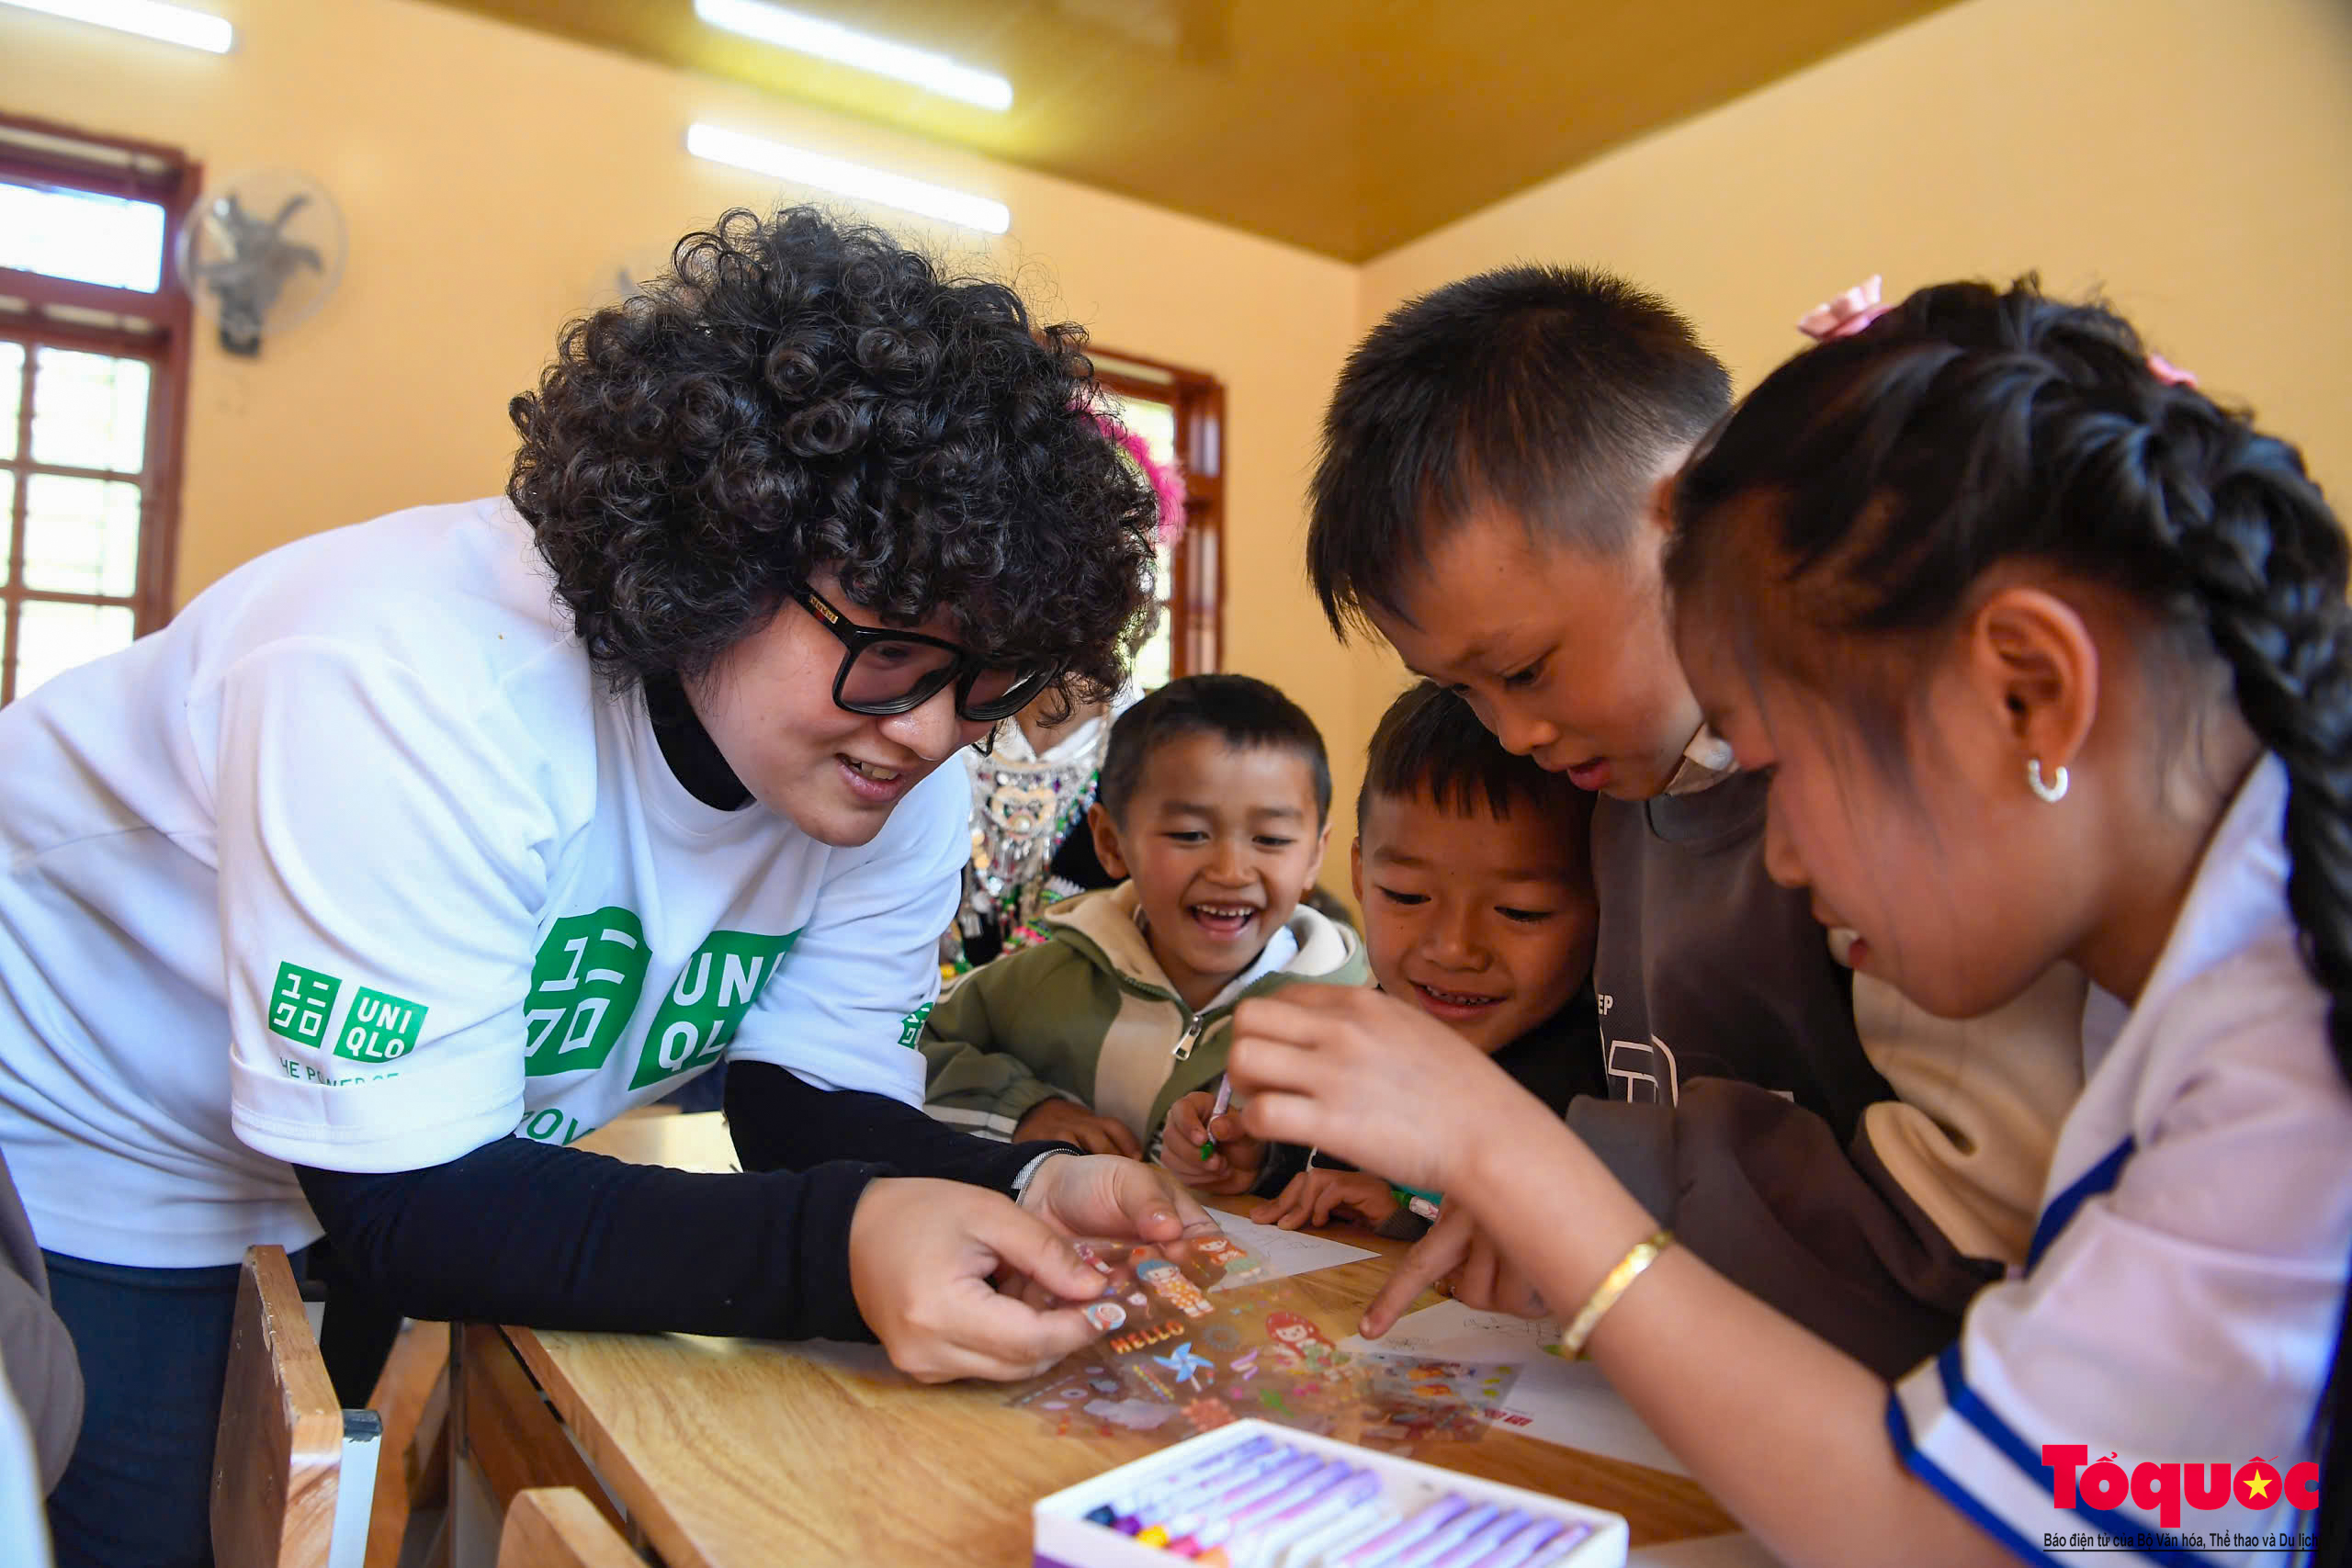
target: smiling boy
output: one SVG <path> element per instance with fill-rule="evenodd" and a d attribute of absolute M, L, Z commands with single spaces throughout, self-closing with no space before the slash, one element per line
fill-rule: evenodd
<path fill-rule="evenodd" d="M 1689 324 L 1662 301 L 1603 273 L 1526 265 L 1464 279 L 1397 309 L 1351 355 L 1329 410 L 1307 547 L 1309 570 L 1335 630 L 1372 629 L 1414 671 L 1461 695 L 1504 746 L 1596 793 L 1590 850 L 1600 913 L 1594 964 L 1599 1051 L 1609 1095 L 1573 1100 L 1568 1121 L 1659 1220 L 1722 1271 L 1881 1371 L 1898 1372 L 1949 1341 L 1973 1291 L 2024 1257 L 2052 1139 L 2077 1082 L 2031 1064 L 2072 1059 L 2046 1042 L 2080 1032 L 2083 983 L 2065 975 L 1988 1019 L 1943 1025 L 1840 963 L 1804 895 L 1774 885 L 1765 869 L 1768 774 L 1736 772 L 1728 748 L 1708 731 L 1673 650 L 1662 573 L 1664 484 L 1731 402 L 1728 377 Z M 1403 1272 L 1442 1271 L 1444 1247 L 1469 1247 L 1457 1229 Z"/>
<path fill-rule="evenodd" d="M 1272 685 L 1248 677 L 1211 673 L 1175 680 L 1128 709 L 1114 726 L 1090 822 L 1099 857 L 1121 884 L 1054 905 L 1038 921 L 1051 940 L 977 968 L 933 1010 L 922 1032 L 931 1114 L 989 1137 L 1068 1140 L 1093 1152 L 1139 1155 L 1153 1142 L 1175 1100 L 1221 1074 L 1235 1004 L 1300 981 L 1361 986 L 1369 973 L 1355 934 L 1300 902 L 1315 884 L 1328 836 L 1330 777 L 1320 734 L 1306 715 Z"/>
<path fill-rule="evenodd" d="M 1502 750 L 1459 698 L 1426 681 L 1397 696 L 1374 731 L 1356 808 L 1360 831 L 1351 854 L 1353 890 L 1363 912 L 1366 953 L 1376 986 L 1441 1021 L 1490 1056 L 1529 1093 L 1562 1113 L 1574 1095 L 1601 1092 L 1589 977 L 1597 916 L 1586 838 L 1592 800 L 1557 775 Z M 1210 1095 L 1187 1094 L 1171 1111 L 1162 1160 L 1180 1179 L 1205 1190 L 1270 1197 L 1251 1217 L 1290 1229 L 1351 1216 L 1391 1236 L 1418 1236 L 1427 1222 L 1406 1209 L 1386 1179 L 1296 1145 L 1250 1140 L 1232 1114 L 1209 1126 Z"/>

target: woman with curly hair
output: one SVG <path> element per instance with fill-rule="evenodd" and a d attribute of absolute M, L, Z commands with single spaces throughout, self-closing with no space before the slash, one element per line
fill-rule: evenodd
<path fill-rule="evenodd" d="M 792 1337 L 874 1336 L 918 1378 L 1026 1376 L 1091 1337 L 1077 1309 L 1032 1304 L 1100 1289 L 1059 1236 L 1103 1230 L 1163 1237 L 1210 1221 L 1140 1165 L 969 1140 L 924 1116 L 918 1037 L 969 844 L 965 773 L 940 765 L 1040 695 L 1092 701 L 1116 690 L 1148 587 L 1156 499 L 1103 430 L 1075 329 L 1035 326 L 1009 288 L 947 275 L 881 233 L 797 209 L 765 222 L 739 210 L 681 243 L 665 276 L 569 327 L 537 388 L 511 405 L 521 443 L 504 500 L 413 510 L 288 545 L 223 578 L 154 637 L 49 682 L 0 718 L 0 1127 L 90 1391 L 80 1450 L 50 1504 L 61 1562 L 198 1562 L 238 1261 L 248 1245 L 331 1243 L 341 1268 L 409 1316 Z M 568 1145 L 722 1059 L 742 1175 L 626 1166 Z"/>

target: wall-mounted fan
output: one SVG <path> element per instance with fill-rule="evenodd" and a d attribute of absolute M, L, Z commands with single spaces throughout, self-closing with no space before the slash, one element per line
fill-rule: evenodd
<path fill-rule="evenodd" d="M 281 333 L 317 313 L 340 280 L 347 248 L 345 222 L 335 202 L 315 180 L 295 171 L 271 169 L 240 175 L 206 194 L 181 233 L 180 269 L 199 306 L 217 318 L 219 341 L 225 351 L 248 357 L 258 355 L 265 335 Z"/>

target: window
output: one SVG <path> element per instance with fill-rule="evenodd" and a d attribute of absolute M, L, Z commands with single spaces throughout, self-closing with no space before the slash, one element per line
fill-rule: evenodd
<path fill-rule="evenodd" d="M 168 260 L 197 186 L 198 169 L 171 150 L 83 135 L 59 127 L 0 116 L 0 704 L 29 692 L 62 671 L 119 648 L 167 620 L 187 355 L 189 305 Z"/>
<path fill-rule="evenodd" d="M 1151 638 L 1137 654 L 1135 671 L 1137 684 L 1148 691 L 1176 676 L 1216 671 L 1221 655 L 1224 397 L 1221 383 L 1204 374 L 1106 352 L 1090 352 L 1100 381 L 1117 400 L 1122 418 L 1160 461 L 1176 460 L 1184 478 L 1187 528 L 1174 551 L 1162 550 L 1158 587 L 1162 615 Z"/>

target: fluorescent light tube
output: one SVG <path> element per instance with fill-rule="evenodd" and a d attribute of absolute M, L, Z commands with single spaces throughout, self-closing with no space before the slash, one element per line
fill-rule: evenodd
<path fill-rule="evenodd" d="M 1010 108 L 1013 95 L 1010 82 L 1001 76 L 964 65 L 944 56 L 860 32 L 759 0 L 695 0 L 695 14 L 704 22 L 752 39 L 895 79 L 985 108 L 1001 111 Z"/>
<path fill-rule="evenodd" d="M 882 204 L 992 234 L 1005 233 L 1009 226 L 1009 209 L 996 201 L 697 121 L 689 128 L 685 144 L 693 155 L 857 199 Z"/>
<path fill-rule="evenodd" d="M 156 0 L 0 0 L 4 4 L 216 53 L 229 52 L 234 38 L 232 24 L 225 18 Z"/>

